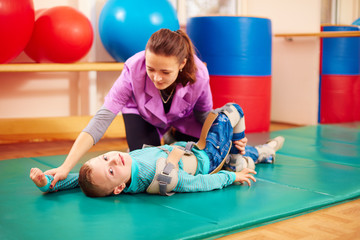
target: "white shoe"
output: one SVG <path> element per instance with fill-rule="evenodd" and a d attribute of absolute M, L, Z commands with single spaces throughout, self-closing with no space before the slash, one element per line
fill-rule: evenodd
<path fill-rule="evenodd" d="M 282 148 L 285 140 L 285 138 L 281 136 L 278 136 L 274 138 L 269 140 L 268 142 L 267 140 L 267 144 L 271 146 L 275 151 L 276 152 Z"/>
<path fill-rule="evenodd" d="M 256 146 L 254 147 L 258 150 L 259 156 L 255 163 L 274 163 L 275 161 L 276 150 L 277 151 L 281 149 L 283 145 L 285 140 L 284 137 L 280 136 L 279 136 L 272 139 L 270 139 L 267 143 L 263 145 Z"/>
<path fill-rule="evenodd" d="M 232 171 L 239 172 L 245 168 L 253 169 L 254 171 L 255 167 L 255 164 L 251 157 L 244 157 L 243 155 L 239 154 L 231 154 L 230 157 L 230 162 L 226 165 L 228 165 L 227 168 L 228 169 Z"/>

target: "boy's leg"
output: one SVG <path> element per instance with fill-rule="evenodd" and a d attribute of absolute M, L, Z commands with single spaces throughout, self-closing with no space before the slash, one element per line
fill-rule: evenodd
<path fill-rule="evenodd" d="M 252 158 L 248 156 L 244 156 L 240 154 L 231 154 L 228 163 L 224 164 L 224 168 L 231 171 L 238 172 L 239 172 L 245 168 L 253 169 L 254 171 L 255 167 L 255 163 Z M 247 150 L 246 151 L 247 153 Z"/>
<path fill-rule="evenodd" d="M 229 150 L 231 146 L 231 142 L 237 140 L 244 138 L 245 136 L 244 129 L 245 131 L 245 126 L 243 118 L 244 116 L 243 112 L 239 105 L 235 104 L 228 104 L 223 107 L 215 110 L 214 111 L 219 113 L 208 132 L 206 138 L 206 145 L 204 150 L 209 157 L 210 161 L 210 173 L 216 170 L 224 164 L 223 159 L 227 157 Z M 234 129 L 235 127 L 237 130 L 234 134 Z"/>
<path fill-rule="evenodd" d="M 269 141 L 263 145 L 259 145 L 255 147 L 250 146 L 246 146 L 245 152 L 246 151 L 245 155 L 240 155 L 238 150 L 233 146 L 230 151 L 229 160 L 224 167 L 230 169 L 234 171 L 240 171 L 244 168 L 249 168 L 254 169 L 256 163 L 273 163 L 275 159 L 275 152 L 281 148 L 284 142 L 284 138 L 280 136 Z M 216 136 L 226 142 L 228 138 L 224 136 L 228 136 L 231 138 L 230 141 L 236 141 L 241 139 L 245 137 L 245 124 L 244 115 L 243 111 L 239 105 L 234 103 L 229 103 L 224 106 L 215 110 L 217 112 L 221 112 L 225 114 L 229 120 L 230 124 L 229 129 L 225 127 L 227 122 L 223 120 L 218 121 L 219 119 L 216 120 L 218 127 L 216 128 L 213 126 L 208 133 L 213 134 L 210 132 L 219 132 L 219 125 L 224 124 L 223 133 Z M 211 167 L 213 167 L 212 164 L 217 165 L 220 160 L 216 155 L 218 154 L 212 154 L 217 151 L 206 148 L 205 150 L 208 154 L 211 160 Z M 227 135 L 226 131 L 231 129 L 232 127 L 232 133 Z M 217 149 L 222 149 L 220 144 Z M 220 154 L 222 156 L 225 154 Z M 222 135 L 222 137 L 218 136 Z"/>
<path fill-rule="evenodd" d="M 234 103 L 229 103 L 216 111 L 221 111 L 225 113 L 229 119 L 231 123 L 232 129 L 232 137 L 231 141 L 236 141 L 245 138 L 245 120 L 244 113 L 242 109 L 238 104 Z M 254 162 L 250 156 L 243 156 L 239 154 L 239 150 L 233 145 L 230 152 L 228 159 L 224 166 L 226 169 L 234 171 L 240 171 L 245 168 L 255 169 L 255 165 Z M 246 150 L 246 152 L 250 152 L 250 150 Z M 254 152 L 257 150 L 253 151 Z"/>
<path fill-rule="evenodd" d="M 275 152 L 281 149 L 285 140 L 281 135 L 275 138 L 270 140 L 265 144 L 253 147 L 248 145 L 245 149 L 246 153 L 244 155 L 236 154 L 230 154 L 230 161 L 225 167 L 230 170 L 238 172 L 245 168 L 255 169 L 255 164 L 262 163 L 274 163 L 275 159 Z"/>
<path fill-rule="evenodd" d="M 269 140 L 266 144 L 255 146 L 256 151 L 257 149 L 258 155 L 255 162 L 256 163 L 274 163 L 275 161 L 275 153 L 282 148 L 283 145 L 285 140 L 284 137 L 280 136 L 278 136 L 273 139 Z"/>
<path fill-rule="evenodd" d="M 215 110 L 217 112 L 222 112 L 229 118 L 231 125 L 233 129 L 233 133 L 232 140 L 234 141 L 239 140 L 245 137 L 245 120 L 244 113 L 242 109 L 238 104 L 234 103 L 229 103 L 224 106 Z"/>

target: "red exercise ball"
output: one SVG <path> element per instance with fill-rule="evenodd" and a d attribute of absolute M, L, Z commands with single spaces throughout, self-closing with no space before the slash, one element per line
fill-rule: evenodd
<path fill-rule="evenodd" d="M 59 6 L 48 9 L 43 9 L 36 11 L 36 18 L 32 36 L 24 51 L 32 59 L 37 62 L 71 63 L 79 60 L 85 56 L 91 48 L 93 40 L 93 31 L 92 26 L 87 17 L 77 10 L 71 7 L 65 6 Z"/>
<path fill-rule="evenodd" d="M 0 0 L 0 63 L 5 63 L 10 61 L 20 54 L 24 49 L 26 45 L 30 39 L 33 29 L 34 25 L 34 11 L 33 0 Z"/>

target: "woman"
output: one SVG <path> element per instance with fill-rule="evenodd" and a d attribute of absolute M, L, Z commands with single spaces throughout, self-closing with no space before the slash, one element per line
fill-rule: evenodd
<path fill-rule="evenodd" d="M 208 113 L 212 108 L 212 97 L 209 82 L 209 76 L 206 66 L 195 56 L 192 44 L 188 36 L 182 30 L 174 31 L 162 29 L 153 34 L 147 43 L 145 51 L 139 52 L 125 62 L 124 69 L 105 98 L 105 103 L 92 119 L 84 130 L 79 135 L 63 164 L 58 168 L 46 171 L 45 174 L 53 175 L 54 179 L 51 185 L 54 186 L 58 180 L 64 179 L 79 160 L 92 146 L 98 142 L 118 113 L 122 113 L 125 124 L 127 141 L 131 151 L 141 148 L 145 144 L 159 146 L 164 134 L 169 131 L 176 141 L 195 141 L 199 138 L 202 126 Z"/>

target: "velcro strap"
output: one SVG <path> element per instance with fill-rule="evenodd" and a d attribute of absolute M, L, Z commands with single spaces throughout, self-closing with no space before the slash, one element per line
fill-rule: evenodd
<path fill-rule="evenodd" d="M 170 164 L 168 163 L 165 167 L 163 173 L 157 175 L 157 179 L 159 183 L 159 194 L 165 196 L 170 196 L 174 194 L 175 193 L 167 193 L 167 188 L 168 184 L 170 184 L 172 179 L 169 175 L 171 171 L 174 167 L 170 162 Z M 169 169 L 169 173 L 168 174 L 164 173 L 167 172 Z M 167 175 L 164 175 L 165 174 Z"/>
<path fill-rule="evenodd" d="M 162 174 L 158 174 L 157 176 L 157 180 L 160 182 L 162 182 L 166 184 L 170 184 L 172 178 L 167 175 Z"/>
<path fill-rule="evenodd" d="M 192 149 L 195 144 L 195 142 L 189 141 L 191 142 L 187 142 L 187 143 L 184 150 L 185 150 L 185 154 L 192 154 Z"/>
<path fill-rule="evenodd" d="M 164 174 L 169 175 L 170 173 L 175 167 L 173 164 L 174 163 L 168 162 L 164 168 L 162 172 L 162 174 Z"/>
<path fill-rule="evenodd" d="M 174 194 L 175 193 L 167 193 L 167 185 L 171 183 L 172 177 L 169 176 L 171 172 L 175 167 L 172 162 L 168 162 L 161 173 L 157 175 L 157 179 L 159 182 L 159 194 L 165 196 L 170 196 Z"/>
<path fill-rule="evenodd" d="M 176 193 L 172 192 L 168 193 L 167 190 L 167 186 L 168 184 L 163 182 L 159 182 L 159 194 L 165 196 L 171 196 Z"/>
<path fill-rule="evenodd" d="M 167 163 L 165 158 L 160 158 L 157 160 L 156 167 L 156 171 L 155 176 L 146 191 L 151 194 L 159 194 L 168 196 L 172 195 L 171 191 L 176 187 L 178 180 L 178 171 L 174 168 L 177 168 L 171 163 Z"/>

